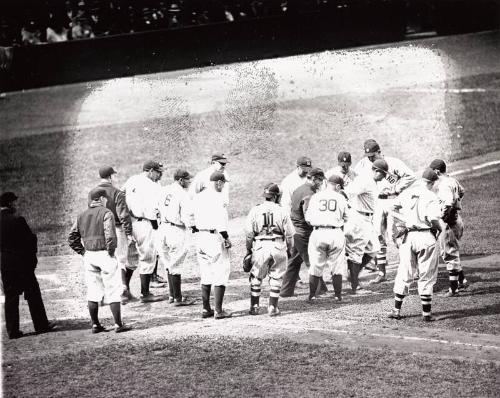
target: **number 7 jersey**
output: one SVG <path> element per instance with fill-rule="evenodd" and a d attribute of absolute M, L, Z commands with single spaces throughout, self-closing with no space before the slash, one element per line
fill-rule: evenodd
<path fill-rule="evenodd" d="M 327 189 L 316 193 L 310 198 L 309 204 L 305 216 L 306 221 L 313 226 L 321 226 L 342 227 L 347 220 L 347 201 L 342 195 L 337 192 L 330 189 Z"/>

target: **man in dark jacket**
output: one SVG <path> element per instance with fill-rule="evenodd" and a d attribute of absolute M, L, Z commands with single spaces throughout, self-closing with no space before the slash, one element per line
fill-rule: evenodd
<path fill-rule="evenodd" d="M 19 295 L 24 292 L 24 296 L 27 300 L 35 331 L 40 334 L 55 329 L 55 324 L 48 321 L 38 282 L 35 275 L 35 270 L 37 263 L 37 236 L 33 234 L 24 217 L 15 214 L 16 210 L 13 203 L 19 198 L 12 192 L 5 192 L 0 197 L 1 214 L 0 218 L 1 226 L 0 234 L 1 274 L 5 297 L 5 314 L 6 328 L 10 339 L 18 338 L 24 335 L 19 329 Z"/>

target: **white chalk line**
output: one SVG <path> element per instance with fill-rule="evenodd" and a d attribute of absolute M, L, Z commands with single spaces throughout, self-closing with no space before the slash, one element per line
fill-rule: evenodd
<path fill-rule="evenodd" d="M 459 175 L 478 170 L 488 167 L 500 164 L 500 160 L 494 160 L 496 161 L 492 161 L 477 165 L 471 167 L 471 168 L 459 170 L 452 172 L 449 173 L 450 176 L 454 176 Z"/>

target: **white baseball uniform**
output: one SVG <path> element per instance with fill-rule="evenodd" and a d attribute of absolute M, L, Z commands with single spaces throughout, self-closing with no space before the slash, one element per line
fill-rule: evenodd
<path fill-rule="evenodd" d="M 193 199 L 194 195 L 199 193 L 206 189 L 207 187 L 213 185 L 213 181 L 210 181 L 210 177 L 215 171 L 219 171 L 219 166 L 216 162 L 207 168 L 197 173 L 193 179 L 189 189 L 190 194 Z M 222 189 L 222 193 L 225 199 L 226 204 L 230 203 L 229 202 L 229 184 L 227 181 Z M 226 179 L 230 182 L 230 179 L 226 170 L 224 170 L 223 173 Z"/>
<path fill-rule="evenodd" d="M 339 165 L 336 166 L 330 169 L 325 172 L 325 183 L 327 182 L 329 177 L 333 175 L 337 175 L 343 178 L 344 182 L 344 188 L 345 188 L 353 181 L 356 176 L 356 174 L 352 168 L 349 168 L 348 172 L 346 173 L 345 174 L 343 168 Z"/>
<path fill-rule="evenodd" d="M 280 190 L 282 194 L 280 202 L 281 206 L 290 214 L 291 206 L 291 200 L 293 192 L 299 187 L 306 183 L 306 176 L 302 177 L 299 176 L 299 171 L 296 169 L 286 176 L 282 181 L 280 185 Z"/>
<path fill-rule="evenodd" d="M 311 196 L 305 216 L 306 221 L 313 226 L 313 230 L 309 239 L 308 251 L 310 264 L 309 273 L 311 275 L 319 277 L 323 276 L 325 266 L 329 266 L 329 272 L 333 275 L 340 275 L 347 276 L 347 264 L 345 252 L 345 240 L 344 233 L 341 228 L 347 220 L 347 202 L 344 196 L 328 188 Z"/>
<path fill-rule="evenodd" d="M 110 257 L 106 250 L 94 251 L 86 250 L 83 257 L 84 262 L 85 280 L 87 287 L 87 301 L 102 302 L 105 304 L 120 302 L 121 298 L 121 294 L 123 290 L 121 278 L 121 270 L 115 257 Z"/>
<path fill-rule="evenodd" d="M 194 222 L 199 231 L 196 235 L 196 244 L 197 258 L 200 268 L 201 285 L 207 285 L 224 286 L 228 283 L 230 271 L 230 262 L 228 249 L 224 248 L 224 240 L 220 234 L 220 232 L 228 230 L 228 221 L 227 202 L 225 196 L 222 192 L 217 192 L 211 185 L 198 194 L 193 197 L 193 204 Z"/>
<path fill-rule="evenodd" d="M 154 270 L 156 259 L 156 242 L 155 240 L 156 232 L 153 228 L 151 221 L 157 221 L 157 217 L 159 213 L 158 204 L 159 191 L 161 186 L 147 177 L 147 171 L 143 173 L 130 177 L 125 184 L 122 189 L 125 193 L 126 201 L 131 214 L 133 236 L 136 241 L 136 245 L 139 256 L 138 267 L 140 274 L 151 274 Z"/>
<path fill-rule="evenodd" d="M 359 264 L 362 262 L 363 255 L 367 254 L 373 257 L 380 249 L 379 240 L 373 224 L 373 217 L 378 190 L 377 185 L 372 176 L 361 175 L 354 178 L 354 180 L 346 187 L 345 191 L 349 198 L 349 202 L 350 208 L 348 214 L 348 219 L 345 225 L 344 230 L 346 241 L 346 253 L 351 260 Z"/>
<path fill-rule="evenodd" d="M 438 220 L 442 217 L 438 197 L 421 183 L 416 183 L 415 185 L 405 190 L 396 200 L 395 206 L 401 207 L 400 213 L 406 227 L 409 231 L 403 240 L 399 248 L 400 261 L 394 283 L 394 293 L 401 295 L 407 294 L 411 284 L 418 271 L 418 293 L 422 295 L 432 298 L 433 288 L 437 278 L 439 249 L 436 245 L 436 239 L 431 230 L 431 220 Z"/>

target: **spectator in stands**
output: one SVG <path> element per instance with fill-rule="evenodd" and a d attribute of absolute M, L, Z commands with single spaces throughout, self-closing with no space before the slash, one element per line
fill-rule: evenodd
<path fill-rule="evenodd" d="M 78 4 L 76 12 L 72 20 L 72 31 L 71 31 L 73 39 L 79 39 L 94 38 L 95 36 L 93 29 L 93 23 L 91 18 L 87 10 L 86 3 L 82 0 Z"/>
<path fill-rule="evenodd" d="M 46 29 L 46 37 L 47 43 L 61 42 L 66 41 L 70 39 L 70 32 L 69 25 L 70 21 L 66 14 L 53 12 L 49 14 L 49 18 L 48 25 Z"/>
<path fill-rule="evenodd" d="M 22 26 L 21 33 L 21 41 L 22 45 L 30 45 L 39 44 L 42 42 L 40 29 L 37 23 L 33 20 L 30 20 Z"/>

